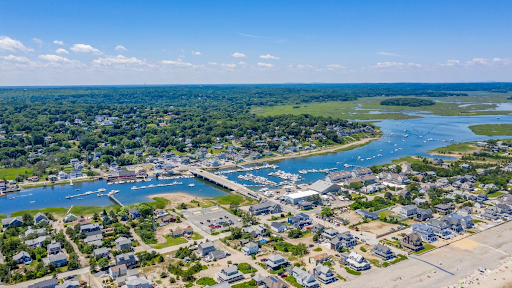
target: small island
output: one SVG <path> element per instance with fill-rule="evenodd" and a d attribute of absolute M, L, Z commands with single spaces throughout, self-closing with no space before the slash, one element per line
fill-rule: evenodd
<path fill-rule="evenodd" d="M 408 98 L 400 97 L 402 98 L 397 98 L 387 99 L 380 102 L 380 105 L 389 106 L 401 106 L 416 107 L 427 106 L 431 106 L 435 104 L 435 102 L 431 100 L 407 97 Z"/>

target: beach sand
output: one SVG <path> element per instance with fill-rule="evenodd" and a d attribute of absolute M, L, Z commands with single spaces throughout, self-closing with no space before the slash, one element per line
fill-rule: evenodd
<path fill-rule="evenodd" d="M 159 197 L 169 200 L 169 201 L 168 205 L 164 208 L 171 209 L 169 208 L 174 208 L 181 204 L 182 203 L 184 203 L 190 206 L 191 205 L 197 206 L 197 204 L 196 203 L 192 203 L 193 200 L 200 202 L 201 204 L 210 205 L 214 204 L 213 202 L 209 200 L 211 198 L 196 196 L 183 192 L 174 192 L 172 193 L 165 193 L 155 194 L 148 196 L 148 198 L 152 198 Z"/>

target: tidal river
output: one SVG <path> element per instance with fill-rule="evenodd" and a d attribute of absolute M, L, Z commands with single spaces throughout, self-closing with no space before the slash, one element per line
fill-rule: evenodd
<path fill-rule="evenodd" d="M 450 145 L 451 141 L 462 142 L 478 140 L 485 140 L 492 137 L 475 135 L 467 126 L 478 124 L 512 123 L 512 116 L 481 116 L 447 117 L 427 115 L 421 118 L 400 121 L 396 120 L 384 120 L 375 124 L 380 127 L 384 134 L 382 138 L 365 146 L 351 150 L 314 156 L 287 159 L 274 163 L 279 166 L 279 170 L 296 174 L 301 170 L 313 169 L 338 168 L 338 170 L 347 170 L 344 165 L 372 166 L 389 163 L 394 159 L 410 155 L 429 156 L 428 151 L 439 147 Z M 120 190 L 116 196 L 124 205 L 150 201 L 146 196 L 162 193 L 183 192 L 202 197 L 212 197 L 226 195 L 223 191 L 209 183 L 192 178 L 188 179 L 166 180 L 159 181 L 154 179 L 150 182 L 129 183 L 109 185 L 104 181 L 78 183 L 72 186 L 68 185 L 57 185 L 52 187 L 42 188 L 24 189 L 18 193 L 11 193 L 6 197 L 0 198 L 0 214 L 9 214 L 15 211 L 51 207 L 88 206 L 105 206 L 113 204 L 106 196 L 98 197 L 94 194 L 68 199 L 64 198 L 68 195 L 78 194 L 105 188 L 107 192 L 114 190 Z M 263 176 L 275 182 L 283 181 L 275 176 L 267 176 L 274 170 L 264 169 L 250 172 L 257 176 Z M 325 173 L 310 173 L 303 175 L 305 181 L 299 183 L 311 182 L 325 178 Z M 131 186 L 144 186 L 171 183 L 176 181 L 184 184 L 135 190 L 131 190 Z M 245 184 L 254 184 L 237 178 L 241 173 L 226 174 L 229 179 Z M 192 182 L 195 187 L 188 187 Z"/>

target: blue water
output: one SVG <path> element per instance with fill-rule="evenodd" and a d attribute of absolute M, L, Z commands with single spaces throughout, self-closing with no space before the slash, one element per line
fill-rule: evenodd
<path fill-rule="evenodd" d="M 486 116 L 447 117 L 428 115 L 421 115 L 426 118 L 411 119 L 402 121 L 394 120 L 386 120 L 376 123 L 386 135 L 380 139 L 365 146 L 348 151 L 298 158 L 288 159 L 276 162 L 280 170 L 295 173 L 303 169 L 321 169 L 337 167 L 339 170 L 350 169 L 343 166 L 344 164 L 366 166 L 379 165 L 389 163 L 394 159 L 410 155 L 430 156 L 427 151 L 440 147 L 447 146 L 451 142 L 433 141 L 428 141 L 429 138 L 444 140 L 452 139 L 458 142 L 485 140 L 492 137 L 475 135 L 467 126 L 477 124 L 512 123 L 512 116 Z M 75 199 L 66 200 L 65 196 L 106 188 L 107 192 L 114 189 L 121 191 L 116 196 L 124 205 L 150 201 L 147 196 L 161 193 L 184 192 L 197 196 L 210 197 L 225 195 L 223 191 L 209 183 L 196 179 L 177 179 L 184 184 L 179 185 L 136 190 L 130 190 L 132 186 L 146 186 L 150 184 L 170 183 L 176 180 L 167 180 L 159 181 L 155 179 L 151 182 L 128 183 L 113 185 L 107 185 L 105 181 L 78 183 L 73 186 L 63 185 L 45 188 L 24 189 L 19 193 L 11 193 L 6 197 L 0 198 L 0 214 L 9 214 L 15 211 L 51 207 L 88 206 L 105 206 L 113 204 L 107 197 L 98 197 L 93 194 L 86 196 L 82 196 L 82 200 Z M 302 183 L 312 182 L 325 177 L 325 173 L 310 173 L 302 176 L 306 179 Z M 279 178 L 266 175 L 275 170 L 267 169 L 250 172 L 259 176 L 264 176 L 275 182 L 281 182 Z M 245 184 L 255 184 L 237 179 L 239 173 L 227 174 L 229 179 Z M 387 136 L 392 133 L 397 134 L 408 134 L 408 138 Z M 189 183 L 194 183 L 196 187 L 187 187 Z M 358 161 L 358 155 L 365 161 Z M 373 160 L 365 160 L 369 156 Z M 382 153 L 382 158 L 376 155 Z M 393 151 L 399 148 L 404 150 Z M 9 201 L 10 197 L 16 197 Z"/>

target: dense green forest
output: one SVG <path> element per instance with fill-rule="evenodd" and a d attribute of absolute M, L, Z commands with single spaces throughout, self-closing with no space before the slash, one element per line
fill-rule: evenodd
<path fill-rule="evenodd" d="M 400 98 L 393 98 L 381 101 L 379 105 L 392 106 L 404 106 L 413 107 L 430 106 L 435 104 L 435 102 L 431 100 L 425 99 L 412 98 L 412 97 L 408 98 L 402 97 Z"/>

